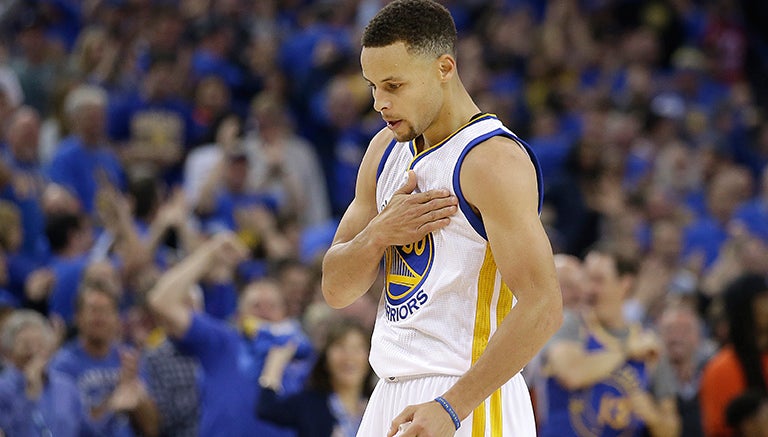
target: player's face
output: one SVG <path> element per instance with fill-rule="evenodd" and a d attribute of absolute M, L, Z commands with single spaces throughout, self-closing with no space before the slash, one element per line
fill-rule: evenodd
<path fill-rule="evenodd" d="M 362 333 L 358 331 L 351 330 L 329 346 L 327 353 L 327 363 L 329 372 L 335 386 L 359 387 L 363 383 L 369 372 L 368 358 L 369 350 L 368 344 Z"/>
<path fill-rule="evenodd" d="M 361 55 L 361 61 L 363 76 L 370 84 L 374 100 L 374 109 L 380 113 L 397 140 L 401 142 L 413 140 L 427 129 L 437 117 L 442 101 L 442 90 L 440 86 L 440 71 L 437 59 L 409 53 L 404 43 L 399 42 L 385 47 L 363 47 Z"/>

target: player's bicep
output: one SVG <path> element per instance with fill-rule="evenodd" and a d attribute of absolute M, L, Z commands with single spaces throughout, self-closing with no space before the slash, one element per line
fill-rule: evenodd
<path fill-rule="evenodd" d="M 341 219 L 332 243 L 332 247 L 335 245 L 348 242 L 353 239 L 356 235 L 362 231 L 376 214 L 376 209 L 371 207 L 365 200 L 356 197 L 351 203 Z"/>
<path fill-rule="evenodd" d="M 460 181 L 466 198 L 480 213 L 494 257 L 505 281 L 520 300 L 536 295 L 543 298 L 543 293 L 559 293 L 551 247 L 538 215 L 539 194 L 536 171 L 530 158 L 519 144 L 504 138 L 492 138 L 474 149 L 467 156 L 461 171 Z"/>
<path fill-rule="evenodd" d="M 333 240 L 332 245 L 348 242 L 365 228 L 378 212 L 375 195 L 377 170 L 386 148 L 391 140 L 391 134 L 387 131 L 382 131 L 373 138 L 363 158 L 358 172 L 355 189 L 355 196 L 342 217 Z"/>

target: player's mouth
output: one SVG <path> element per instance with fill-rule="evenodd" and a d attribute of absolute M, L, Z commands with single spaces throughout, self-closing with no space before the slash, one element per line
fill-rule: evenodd
<path fill-rule="evenodd" d="M 387 127 L 392 130 L 396 130 L 398 126 L 402 123 L 402 120 L 392 120 L 394 121 L 385 120 L 387 124 Z"/>

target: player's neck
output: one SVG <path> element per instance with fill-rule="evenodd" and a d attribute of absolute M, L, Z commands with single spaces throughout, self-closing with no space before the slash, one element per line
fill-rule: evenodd
<path fill-rule="evenodd" d="M 452 86 L 452 92 L 448 93 L 446 100 L 436 119 L 428 129 L 416 141 L 417 150 L 422 151 L 439 143 L 468 123 L 476 115 L 481 111 L 461 84 L 459 83 Z"/>

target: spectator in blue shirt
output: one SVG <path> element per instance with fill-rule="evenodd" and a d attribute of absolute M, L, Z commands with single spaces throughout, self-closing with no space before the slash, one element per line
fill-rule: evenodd
<path fill-rule="evenodd" d="M 154 56 L 140 87 L 110 101 L 108 113 L 108 133 L 111 140 L 119 144 L 119 153 L 128 170 L 140 169 L 151 174 L 165 177 L 166 182 L 173 184 L 180 181 L 181 173 L 179 165 L 184 154 L 184 148 L 191 141 L 192 133 L 191 104 L 179 96 L 180 87 L 179 70 L 175 56 L 171 55 Z"/>
<path fill-rule="evenodd" d="M 123 192 L 126 186 L 126 177 L 118 159 L 106 142 L 105 122 L 107 99 L 107 93 L 99 86 L 83 85 L 74 89 L 68 94 L 64 104 L 66 114 L 72 124 L 72 135 L 64 139 L 58 146 L 48 170 L 51 182 L 61 185 L 71 191 L 78 199 L 83 209 L 90 214 L 95 211 L 96 194 L 103 185 L 109 184 Z"/>
<path fill-rule="evenodd" d="M 728 227 L 734 217 L 735 211 L 748 200 L 752 184 L 751 176 L 745 168 L 735 166 L 722 169 L 713 176 L 706 190 L 706 209 L 705 214 L 695 220 L 685 228 L 683 240 L 683 251 L 682 255 L 684 259 L 697 255 L 703 255 L 705 268 L 711 267 L 718 257 L 722 246 L 729 238 Z"/>
<path fill-rule="evenodd" d="M 276 346 L 270 351 L 259 381 L 261 387 L 257 413 L 259 417 L 296 429 L 298 437 L 325 437 L 329 436 L 350 437 L 356 436 L 365 407 L 375 384 L 375 376 L 368 362 L 368 355 L 370 348 L 370 333 L 358 321 L 342 319 L 334 322 L 329 328 L 322 348 L 310 375 L 306 388 L 298 393 L 281 398 L 283 373 L 296 350 L 296 345 Z"/>
<path fill-rule="evenodd" d="M 52 258 L 47 266 L 53 277 L 53 283 L 48 300 L 48 309 L 63 318 L 66 323 L 70 324 L 73 320 L 75 298 L 80 281 L 88 261 L 87 253 L 92 241 L 90 230 L 82 216 L 62 213 L 63 214 L 53 214 L 47 219 L 46 228 L 46 233 L 52 252 Z"/>
<path fill-rule="evenodd" d="M 91 425 L 100 431 L 97 435 L 120 437 L 129 437 L 136 435 L 155 436 L 158 431 L 158 416 L 156 407 L 139 373 L 138 354 L 120 344 L 118 338 L 120 327 L 117 296 L 108 286 L 96 281 L 83 283 L 76 302 L 76 316 L 78 336 L 60 349 L 51 362 L 51 368 L 63 372 L 75 380 L 80 391 Z"/>
<path fill-rule="evenodd" d="M 198 30 L 199 40 L 191 60 L 191 66 L 193 79 L 198 80 L 211 75 L 215 75 L 221 77 L 230 89 L 236 89 L 243 85 L 245 78 L 242 69 L 228 58 L 235 42 L 234 24 L 225 20 L 215 18 L 211 18 L 201 23 Z"/>
<path fill-rule="evenodd" d="M 743 224 L 751 234 L 760 238 L 768 244 L 768 164 L 763 170 L 757 195 L 751 200 L 739 208 L 735 213 L 735 219 Z"/>
<path fill-rule="evenodd" d="M 3 161 L 8 165 L 12 175 L 12 183 L 7 186 L 0 192 L 0 196 L 14 203 L 19 207 L 23 220 L 23 244 L 21 248 L 22 253 L 28 257 L 45 257 L 47 253 L 47 247 L 44 234 L 44 217 L 40 203 L 40 198 L 45 187 L 46 181 L 38 156 L 38 150 L 40 135 L 41 121 L 37 111 L 30 107 L 23 107 L 14 112 L 8 123 L 7 132 L 7 147 L 2 154 Z"/>
<path fill-rule="evenodd" d="M 60 372 L 48 369 L 48 361 L 56 346 L 56 338 L 53 330 L 46 320 L 38 313 L 31 310 L 19 310 L 14 313 L 4 322 L 2 332 L 2 349 L 8 360 L 9 365 L 0 376 L 0 429 L 8 435 L 18 437 L 49 435 L 65 437 L 77 437 L 85 434 L 85 414 L 77 387 L 70 377 Z"/>
<path fill-rule="evenodd" d="M 257 406 L 257 381 L 262 370 L 264 360 L 271 346 L 292 341 L 298 344 L 296 359 L 289 365 L 282 382 L 287 394 L 300 390 L 309 369 L 311 348 L 308 338 L 296 331 L 296 325 L 285 319 L 285 308 L 276 285 L 270 281 L 253 284 L 242 291 L 238 304 L 238 326 L 234 327 L 190 308 L 187 301 L 190 288 L 200 281 L 213 265 L 235 265 L 247 257 L 247 249 L 232 233 L 220 233 L 204 243 L 194 252 L 162 276 L 148 296 L 150 306 L 181 350 L 197 358 L 203 371 L 200 436 L 257 436 L 264 437 L 293 435 L 289 431 L 257 419 L 254 413 Z"/>

